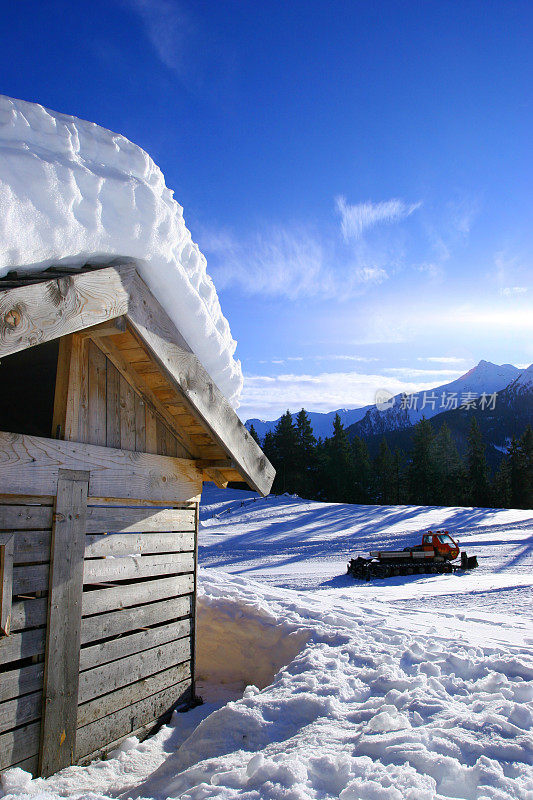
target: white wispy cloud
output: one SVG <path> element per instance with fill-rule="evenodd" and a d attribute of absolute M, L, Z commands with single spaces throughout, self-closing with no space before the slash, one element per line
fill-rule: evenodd
<path fill-rule="evenodd" d="M 397 222 L 409 216 L 421 206 L 421 202 L 407 203 L 400 199 L 392 199 L 377 203 L 367 202 L 355 204 L 348 204 L 344 196 L 338 196 L 336 200 L 336 207 L 341 219 L 341 228 L 345 241 L 361 238 L 365 230 L 380 224 Z"/>
<path fill-rule="evenodd" d="M 182 76 L 187 68 L 186 50 L 191 37 L 195 33 L 196 26 L 190 15 L 177 0 L 125 0 L 126 4 L 138 15 L 142 22 L 147 36 L 162 63 Z"/>
<path fill-rule="evenodd" d="M 264 364 L 270 363 L 271 364 L 281 365 L 290 362 L 303 362 L 304 360 L 310 362 L 339 361 L 365 363 L 374 362 L 378 360 L 378 358 L 355 355 L 333 354 L 326 354 L 326 355 L 294 356 L 288 356 L 284 358 L 275 358 L 259 360 L 257 363 Z"/>
<path fill-rule="evenodd" d="M 494 254 L 494 260 L 495 270 L 493 278 L 498 286 L 499 294 L 504 297 L 518 297 L 527 293 L 531 285 L 531 268 L 529 264 L 529 260 L 518 254 L 501 249 Z"/>
<path fill-rule="evenodd" d="M 308 410 L 325 412 L 344 407 L 356 407 L 375 403 L 376 390 L 385 389 L 394 394 L 422 391 L 434 388 L 436 381 L 401 380 L 397 377 L 353 372 L 324 372 L 316 375 L 288 373 L 276 376 L 254 374 L 245 376 L 244 386 L 239 413 L 242 419 L 253 417 L 268 419 L 275 419 L 288 408 L 292 411 L 297 411 L 304 406 Z"/>
<path fill-rule="evenodd" d="M 372 254 L 365 254 L 363 264 L 357 255 L 349 253 L 340 258 L 335 250 L 336 242 L 303 226 L 286 227 L 280 226 L 265 226 L 261 231 L 239 238 L 229 231 L 203 230 L 200 237 L 200 244 L 208 258 L 209 268 L 219 289 L 237 286 L 247 293 L 286 297 L 292 300 L 303 297 L 315 297 L 345 299 L 361 294 L 386 280 L 389 274 L 381 264 L 372 264 Z"/>
<path fill-rule="evenodd" d="M 312 357 L 316 361 L 326 361 L 333 360 L 355 362 L 374 362 L 378 360 L 378 359 L 374 357 L 370 357 L 355 355 L 331 354 L 329 355 L 319 355 Z"/>
<path fill-rule="evenodd" d="M 480 202 L 477 197 L 465 196 L 458 199 L 451 201 L 447 204 L 451 222 L 457 233 L 464 237 L 468 236 L 474 222 L 478 216 L 480 211 Z"/>
<path fill-rule="evenodd" d="M 407 367 L 396 367 L 392 368 L 384 368 L 384 373 L 403 376 L 407 379 L 420 378 L 432 376 L 445 378 L 452 377 L 459 377 L 462 373 L 461 371 L 450 369 L 419 369 Z"/>
<path fill-rule="evenodd" d="M 446 356 L 442 357 L 418 357 L 417 360 L 426 362 L 435 363 L 447 363 L 451 364 L 460 363 L 465 363 L 466 359 L 458 357 L 451 357 Z"/>
<path fill-rule="evenodd" d="M 434 262 L 424 262 L 416 266 L 415 265 L 415 269 L 420 272 L 425 274 L 434 280 L 440 279 L 444 276 L 444 271 L 442 265 L 438 264 Z M 449 259 L 449 252 L 447 251 L 445 260 Z"/>

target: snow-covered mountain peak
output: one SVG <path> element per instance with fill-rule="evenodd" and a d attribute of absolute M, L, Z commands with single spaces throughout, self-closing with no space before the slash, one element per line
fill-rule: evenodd
<path fill-rule="evenodd" d="M 509 387 L 509 390 L 528 391 L 533 390 L 533 363 L 527 369 L 523 370 L 517 378 L 513 382 Z"/>
<path fill-rule="evenodd" d="M 478 364 L 456 380 L 448 384 L 446 388 L 454 387 L 455 391 L 467 391 L 491 393 L 502 389 L 514 380 L 520 375 L 520 371 L 516 366 L 509 364 L 498 365 L 485 360 L 481 360 Z"/>

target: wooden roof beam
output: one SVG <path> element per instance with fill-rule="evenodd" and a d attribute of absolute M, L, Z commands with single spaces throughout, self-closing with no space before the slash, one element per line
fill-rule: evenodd
<path fill-rule="evenodd" d="M 275 474 L 275 470 L 191 349 L 186 341 L 136 271 L 132 274 L 130 269 L 118 266 L 117 271 L 123 275 L 123 283 L 129 294 L 127 316 L 128 322 L 135 330 L 156 361 L 170 378 L 172 383 L 186 399 L 188 408 L 231 459 L 246 482 L 263 496 L 269 493 Z"/>

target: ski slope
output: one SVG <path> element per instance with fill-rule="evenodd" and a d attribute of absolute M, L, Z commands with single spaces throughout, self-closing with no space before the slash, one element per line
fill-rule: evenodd
<path fill-rule="evenodd" d="M 530 511 L 446 508 L 352 506 L 315 503 L 288 496 L 260 499 L 253 493 L 205 487 L 201 513 L 198 621 L 198 690 L 207 702 L 186 714 L 175 713 L 171 724 L 143 743 L 129 738 L 109 760 L 69 769 L 45 781 L 13 769 L 4 774 L 4 791 L 8 797 L 153 798 L 276 800 L 336 799 L 341 800 L 530 800 L 533 796 L 533 708 L 532 543 L 533 515 Z M 347 556 L 377 546 L 406 546 L 430 527 L 447 527 L 480 562 L 479 570 L 450 576 L 413 576 L 363 584 L 344 575 Z"/>

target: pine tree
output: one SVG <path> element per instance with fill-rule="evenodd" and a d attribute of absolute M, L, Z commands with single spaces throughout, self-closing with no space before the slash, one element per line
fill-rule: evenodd
<path fill-rule="evenodd" d="M 435 500 L 435 492 L 436 472 L 434 458 L 433 439 L 434 435 L 431 423 L 423 417 L 415 426 L 413 437 L 413 445 L 408 475 L 410 501 L 417 504 L 424 505 L 433 504 Z"/>
<path fill-rule="evenodd" d="M 312 498 L 315 490 L 316 474 L 316 441 L 309 417 L 303 407 L 298 414 L 296 420 L 296 450 L 295 454 L 296 468 L 296 492 L 301 496 L 307 498 Z"/>
<path fill-rule="evenodd" d="M 472 420 L 468 436 L 467 462 L 469 494 L 472 505 L 480 507 L 484 507 L 488 505 L 490 497 L 490 490 L 488 476 L 488 471 L 485 454 L 485 447 L 481 433 L 476 418 L 472 416 Z"/>
<path fill-rule="evenodd" d="M 296 464 L 297 432 L 293 422 L 291 413 L 287 409 L 287 413 L 283 414 L 275 428 L 272 439 L 272 444 L 275 461 L 274 464 L 277 470 L 274 485 L 274 493 L 294 492 L 296 488 L 297 477 L 296 476 L 297 468 Z"/>
<path fill-rule="evenodd" d="M 383 437 L 380 443 L 378 454 L 374 462 L 374 470 L 376 491 L 376 495 L 379 503 L 388 505 L 394 501 L 394 488 L 395 467 L 393 457 L 385 437 Z"/>
<path fill-rule="evenodd" d="M 492 496 L 492 504 L 498 508 L 511 508 L 511 483 L 509 461 L 505 456 L 501 461 L 497 472 L 494 478 Z"/>
<path fill-rule="evenodd" d="M 354 472 L 352 454 L 348 438 L 340 417 L 337 413 L 333 424 L 333 436 L 325 440 L 325 448 L 327 467 L 327 474 L 326 483 L 327 499 L 337 502 L 353 502 L 355 490 L 354 483 Z"/>
<path fill-rule="evenodd" d="M 252 437 L 256 443 L 260 446 L 261 446 L 261 442 L 259 436 L 256 431 L 253 425 L 253 423 L 250 427 L 249 432 Z"/>
<path fill-rule="evenodd" d="M 369 503 L 374 501 L 373 489 L 372 485 L 373 479 L 373 470 L 367 446 L 361 438 L 356 435 L 351 444 L 354 475 L 354 489 L 353 498 L 355 503 Z"/>
<path fill-rule="evenodd" d="M 404 490 L 404 475 L 403 473 L 405 460 L 405 456 L 401 449 L 396 448 L 393 457 L 393 468 L 394 472 L 393 477 L 393 492 L 392 503 L 399 505 L 403 502 Z"/>
<path fill-rule="evenodd" d="M 435 501 L 441 505 L 460 505 L 464 497 L 465 476 L 463 466 L 458 451 L 447 424 L 443 423 L 433 441 L 433 453 L 436 483 L 435 488 Z"/>
<path fill-rule="evenodd" d="M 528 425 L 520 441 L 520 449 L 522 454 L 523 472 L 522 486 L 521 507 L 527 509 L 533 508 L 533 431 L 530 424 Z"/>

